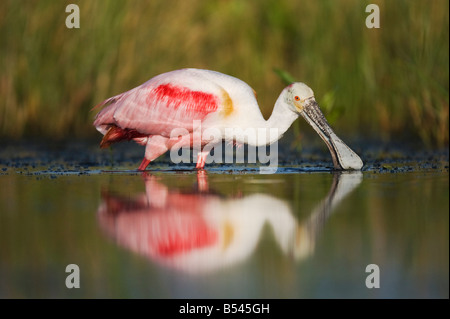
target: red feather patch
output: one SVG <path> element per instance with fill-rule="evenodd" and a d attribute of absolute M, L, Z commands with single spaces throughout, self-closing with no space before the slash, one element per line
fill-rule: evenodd
<path fill-rule="evenodd" d="M 147 98 L 147 102 L 150 106 L 157 101 L 161 101 L 166 103 L 166 106 L 177 110 L 181 105 L 187 112 L 192 112 L 206 114 L 216 111 L 219 104 L 219 99 L 214 94 L 197 91 L 193 91 L 187 88 L 174 86 L 170 84 L 164 84 L 151 91 Z"/>

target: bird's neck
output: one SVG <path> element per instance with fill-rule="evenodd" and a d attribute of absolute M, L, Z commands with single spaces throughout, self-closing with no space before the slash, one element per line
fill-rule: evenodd
<path fill-rule="evenodd" d="M 261 115 L 261 119 L 256 121 L 258 123 L 254 123 L 254 126 L 257 130 L 257 134 L 252 136 L 248 135 L 246 143 L 253 146 L 261 146 L 271 144 L 280 139 L 285 132 L 287 131 L 294 121 L 298 118 L 298 114 L 288 110 L 288 107 L 284 103 L 282 96 L 280 95 L 276 102 L 272 113 L 269 119 L 265 120 Z"/>

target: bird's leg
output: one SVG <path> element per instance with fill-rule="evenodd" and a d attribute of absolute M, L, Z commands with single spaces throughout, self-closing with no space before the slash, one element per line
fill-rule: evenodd
<path fill-rule="evenodd" d="M 167 201 L 169 194 L 169 189 L 164 185 L 158 182 L 157 178 L 154 176 L 149 176 L 145 181 L 145 185 L 147 205 L 154 208 L 163 208 L 168 205 Z"/>
<path fill-rule="evenodd" d="M 209 152 L 205 152 L 203 151 L 198 153 L 198 157 L 196 167 L 198 169 L 203 169 L 205 165 L 206 159 L 209 154 Z"/>
<path fill-rule="evenodd" d="M 207 174 L 205 170 L 199 170 L 197 173 L 197 180 L 198 190 L 200 193 L 203 192 L 208 192 L 209 189 L 208 182 Z"/>
<path fill-rule="evenodd" d="M 168 149 L 167 145 L 168 139 L 164 137 L 160 136 L 149 136 L 148 140 L 146 145 L 145 156 L 138 169 L 138 170 L 143 171 L 145 170 L 149 163 L 161 155 L 165 153 Z"/>
<path fill-rule="evenodd" d="M 145 171 L 146 167 L 148 166 L 151 161 L 144 157 L 144 158 L 141 163 L 138 169 L 140 171 Z"/>

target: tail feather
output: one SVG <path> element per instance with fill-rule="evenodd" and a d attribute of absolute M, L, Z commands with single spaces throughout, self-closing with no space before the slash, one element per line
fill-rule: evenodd
<path fill-rule="evenodd" d="M 92 111 L 98 108 L 105 106 L 105 105 L 114 103 L 119 99 L 125 94 L 128 92 L 124 92 L 124 93 L 111 97 L 94 106 L 91 110 Z"/>
<path fill-rule="evenodd" d="M 141 133 L 133 129 L 123 129 L 115 125 L 111 125 L 107 132 L 100 143 L 100 148 L 105 148 L 110 146 L 111 144 L 119 142 L 123 140 L 128 140 L 128 141 L 133 139 L 136 138 L 146 137 L 147 135 Z"/>

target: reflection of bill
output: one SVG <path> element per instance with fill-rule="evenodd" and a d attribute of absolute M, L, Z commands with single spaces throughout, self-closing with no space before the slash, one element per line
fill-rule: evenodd
<path fill-rule="evenodd" d="M 338 202 L 342 199 L 362 181 L 361 172 L 335 174 L 330 192 L 311 214 L 305 222 L 299 224 L 293 215 L 288 203 L 266 194 L 255 194 L 238 198 L 224 198 L 209 192 L 207 178 L 204 171 L 198 174 L 198 190 L 193 193 L 185 193 L 175 190 L 171 190 L 159 183 L 155 177 L 150 176 L 145 179 L 146 193 L 138 194 L 133 198 L 116 196 L 107 193 L 103 193 L 103 200 L 98 210 L 99 221 L 103 229 L 113 237 L 120 245 L 167 266 L 192 273 L 199 273 L 229 266 L 245 259 L 253 252 L 258 243 L 262 231 L 266 222 L 270 225 L 277 241 L 285 254 L 300 259 L 309 255 L 313 252 L 315 240 L 325 221 Z"/>

